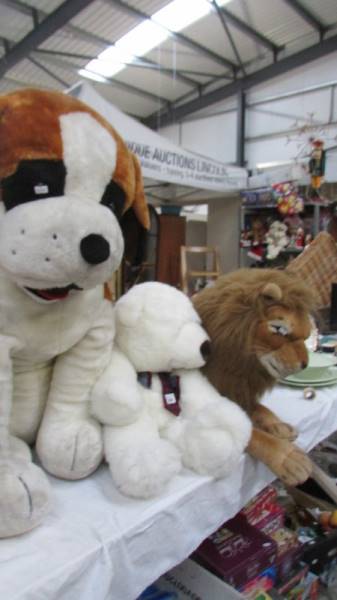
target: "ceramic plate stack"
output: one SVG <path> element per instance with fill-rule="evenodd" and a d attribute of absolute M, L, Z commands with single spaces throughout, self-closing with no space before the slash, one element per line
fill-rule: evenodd
<path fill-rule="evenodd" d="M 281 380 L 281 383 L 291 386 L 298 387 L 322 387 L 337 384 L 337 356 L 329 354 L 316 352 L 309 352 L 309 360 L 308 367 L 297 373 L 291 375 Z"/>

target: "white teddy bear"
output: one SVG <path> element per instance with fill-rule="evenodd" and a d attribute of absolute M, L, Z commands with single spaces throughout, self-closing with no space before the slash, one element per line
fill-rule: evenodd
<path fill-rule="evenodd" d="M 266 236 L 267 248 L 267 253 L 266 258 L 269 260 L 274 260 L 280 253 L 289 244 L 289 240 L 287 234 L 287 226 L 283 223 L 279 221 L 274 221 L 270 226 L 269 230 Z"/>
<path fill-rule="evenodd" d="M 221 478 L 229 474 L 236 466 L 250 438 L 251 425 L 247 416 L 236 404 L 219 395 L 198 369 L 204 365 L 210 349 L 209 339 L 191 302 L 183 293 L 168 285 L 156 282 L 148 282 L 134 287 L 118 300 L 115 308 L 116 330 L 115 347 L 110 365 L 94 389 L 92 399 L 92 413 L 105 425 L 104 432 L 105 455 L 111 471 L 113 479 L 120 491 L 130 496 L 147 498 L 160 493 L 167 482 L 185 466 L 200 474 Z"/>

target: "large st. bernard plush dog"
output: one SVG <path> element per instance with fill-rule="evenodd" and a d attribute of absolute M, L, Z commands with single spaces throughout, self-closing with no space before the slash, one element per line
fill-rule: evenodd
<path fill-rule="evenodd" d="M 120 264 L 123 251 L 123 243 L 118 217 L 131 205 L 143 225 L 147 226 L 148 216 L 139 165 L 117 133 L 106 121 L 79 100 L 60 93 L 35 90 L 22 90 L 0 98 L 0 179 L 1 183 L 0 228 L 0 537 L 15 535 L 32 528 L 41 521 L 48 507 L 49 487 L 43 471 L 31 462 L 28 444 L 35 442 L 39 457 L 46 470 L 59 477 L 74 479 L 85 477 L 96 469 L 102 458 L 102 437 L 100 427 L 89 415 L 89 392 L 109 360 L 114 332 L 111 303 L 104 299 L 103 286 Z"/>

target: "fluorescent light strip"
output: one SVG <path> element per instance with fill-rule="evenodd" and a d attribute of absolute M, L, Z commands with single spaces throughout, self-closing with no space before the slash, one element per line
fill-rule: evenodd
<path fill-rule="evenodd" d="M 178 32 L 205 16 L 212 10 L 211 4 L 206 0 L 174 0 L 152 15 L 151 19 L 145 20 L 117 41 L 114 45 L 107 48 L 95 59 L 89 62 L 85 67 L 79 71 L 79 75 L 93 79 L 97 76 L 97 81 L 101 81 L 105 78 L 109 78 L 126 68 L 126 63 L 132 62 L 136 56 L 143 56 L 170 37 L 170 32 Z M 219 0 L 219 5 L 225 4 L 230 0 Z"/>

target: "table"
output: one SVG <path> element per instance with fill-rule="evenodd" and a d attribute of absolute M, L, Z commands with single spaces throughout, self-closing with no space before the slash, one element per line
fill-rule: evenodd
<path fill-rule="evenodd" d="M 107 466 L 103 466 L 87 479 L 75 482 L 58 480 L 50 476 L 53 490 L 53 506 L 49 516 L 42 525 L 31 532 L 19 537 L 0 541 L 0 598 L 6 600 L 135 600 L 141 591 L 165 572 L 186 558 L 207 536 L 239 510 L 252 497 L 274 479 L 273 474 L 262 464 L 245 455 L 236 471 L 227 479 L 215 481 L 210 478 L 198 476 L 186 470 L 172 481 L 165 493 L 155 500 L 140 501 L 124 497 L 114 488 Z M 309 449 L 337 429 L 337 386 L 319 389 L 314 400 L 304 400 L 302 389 L 278 386 L 264 398 L 264 403 L 293 425 L 298 427 L 301 432 L 297 442 L 302 448 Z"/>

